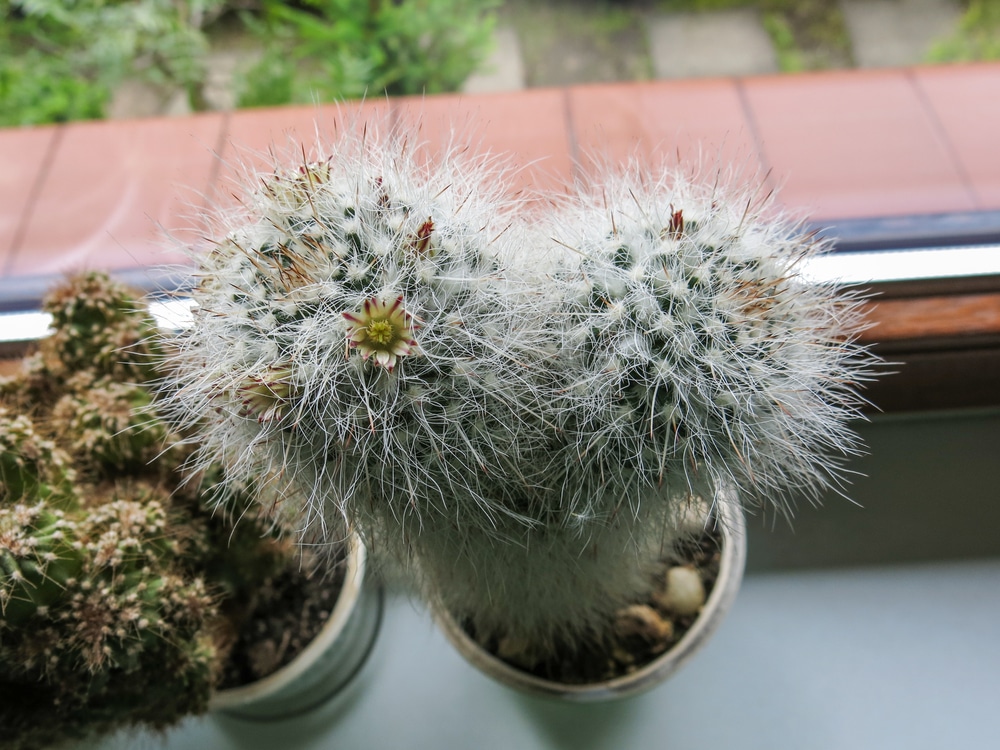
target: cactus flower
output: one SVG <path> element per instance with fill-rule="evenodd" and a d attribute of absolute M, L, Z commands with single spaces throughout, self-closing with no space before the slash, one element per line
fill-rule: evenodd
<path fill-rule="evenodd" d="M 343 317 L 349 322 L 347 337 L 349 346 L 357 349 L 365 360 L 374 355 L 375 364 L 384 367 L 391 372 L 396 364 L 397 358 L 411 353 L 416 346 L 416 342 L 413 338 L 413 328 L 412 317 L 402 307 L 402 296 L 387 304 L 375 298 L 365 300 L 361 314 L 343 313 Z"/>

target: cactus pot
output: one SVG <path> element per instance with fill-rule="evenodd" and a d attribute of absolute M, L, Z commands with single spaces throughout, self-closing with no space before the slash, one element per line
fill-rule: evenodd
<path fill-rule="evenodd" d="M 357 682 L 356 678 L 370 653 L 380 625 L 383 606 L 383 593 L 380 587 L 374 585 L 367 574 L 365 547 L 357 537 L 352 537 L 349 548 L 343 585 L 335 605 L 327 621 L 313 641 L 289 663 L 267 677 L 242 686 L 218 691 L 211 700 L 209 710 L 238 718 L 262 721 L 283 719 L 309 711 L 343 693 Z"/>
<path fill-rule="evenodd" d="M 574 702 L 593 702 L 623 698 L 648 690 L 668 678 L 684 664 L 707 642 L 731 607 L 742 581 L 746 555 L 745 519 L 737 501 L 719 502 L 713 513 L 715 524 L 721 535 L 720 559 L 717 579 L 694 623 L 672 647 L 632 673 L 604 681 L 582 684 L 568 684 L 541 678 L 522 670 L 500 659 L 476 642 L 450 614 L 441 610 L 435 611 L 435 619 L 450 642 L 468 662 L 498 682 L 526 693 Z"/>

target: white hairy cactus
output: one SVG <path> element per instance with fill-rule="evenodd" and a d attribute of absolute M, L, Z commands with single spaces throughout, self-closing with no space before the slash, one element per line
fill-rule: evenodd
<path fill-rule="evenodd" d="M 328 152 L 266 176 L 245 197 L 246 215 L 221 217 L 219 242 L 199 262 L 195 323 L 179 340 L 165 407 L 182 426 L 200 428 L 197 464 L 225 463 L 232 479 L 269 476 L 294 507 L 304 535 L 330 539 L 354 527 L 380 552 L 408 562 L 424 593 L 484 636 L 541 641 L 600 638 L 617 608 L 651 594 L 655 569 L 686 531 L 693 509 L 728 497 L 788 512 L 787 499 L 800 491 L 808 496 L 840 481 L 839 460 L 859 447 L 847 424 L 858 412 L 857 383 L 867 376 L 870 359 L 853 341 L 860 324 L 854 300 L 799 276 L 800 263 L 823 247 L 754 203 L 753 193 L 690 181 L 673 172 L 654 180 L 635 168 L 581 190 L 547 215 L 518 216 L 491 164 L 451 149 L 435 160 L 418 159 L 403 135 L 377 136 L 371 129 L 363 136 L 341 135 Z"/>
<path fill-rule="evenodd" d="M 633 473 L 652 486 L 672 485 L 677 493 L 712 497 L 719 487 L 737 488 L 743 502 L 789 510 L 784 500 L 795 493 L 811 497 L 839 480 L 840 461 L 859 447 L 847 421 L 860 415 L 856 386 L 869 375 L 871 358 L 854 342 L 862 326 L 857 299 L 831 285 L 812 282 L 802 275 L 805 262 L 827 248 L 795 224 L 772 215 L 776 208 L 758 194 L 756 185 L 741 189 L 715 181 L 693 181 L 675 170 L 654 178 L 635 164 L 629 170 L 605 176 L 594 188 L 579 191 L 550 222 L 550 232 L 567 251 L 561 279 L 563 305 L 568 314 L 565 359 L 573 361 L 564 428 L 571 435 L 588 466 L 608 477 Z"/>
<path fill-rule="evenodd" d="M 351 526 L 406 557 L 411 535 L 453 523 L 462 528 L 502 529 L 504 516 L 524 525 L 522 489 L 536 482 L 521 469 L 526 454 L 544 450 L 548 436 L 540 409 L 551 375 L 538 364 L 554 350 L 551 317 L 536 311 L 549 301 L 521 277 L 518 255 L 526 249 L 509 225 L 511 208 L 492 163 L 451 152 L 429 164 L 403 138 L 367 131 L 363 136 L 343 135 L 330 151 L 265 177 L 244 198 L 247 215 L 220 217 L 220 240 L 199 262 L 195 323 L 177 342 L 176 370 L 165 407 L 181 424 L 200 427 L 198 463 L 225 462 L 231 479 L 267 476 L 303 504 L 298 512 L 304 534 L 330 539 Z"/>
<path fill-rule="evenodd" d="M 808 280 L 802 273 L 805 262 L 826 249 L 822 242 L 781 217 L 757 189 L 719 180 L 699 181 L 667 169 L 656 176 L 636 165 L 579 188 L 535 225 L 550 240 L 547 267 L 535 277 L 551 304 L 561 340 L 547 365 L 556 382 L 542 412 L 554 435 L 545 454 L 531 454 L 531 475 L 544 478 L 530 493 L 533 526 L 509 535 L 518 544 L 505 546 L 448 532 L 424 554 L 435 561 L 442 601 L 486 636 L 506 633 L 548 642 L 597 638 L 617 608 L 649 598 L 657 568 L 690 529 L 690 516 L 706 503 L 735 502 L 788 515 L 796 498 L 815 499 L 822 490 L 843 484 L 843 458 L 861 450 L 848 422 L 861 416 L 857 385 L 870 376 L 872 358 L 854 341 L 863 326 L 857 299 L 843 290 Z"/>

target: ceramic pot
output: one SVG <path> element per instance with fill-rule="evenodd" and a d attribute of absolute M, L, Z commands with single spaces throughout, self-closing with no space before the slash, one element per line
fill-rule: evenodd
<path fill-rule="evenodd" d="M 492 678 L 508 686 L 531 694 L 561 698 L 568 701 L 587 702 L 621 698 L 642 692 L 664 681 L 690 659 L 710 638 L 732 605 L 742 581 L 746 555 L 745 521 L 739 502 L 722 494 L 713 512 L 714 523 L 721 533 L 720 565 L 717 579 L 696 620 L 673 647 L 633 673 L 600 682 L 584 684 L 567 684 L 540 678 L 506 663 L 484 649 L 446 612 L 435 612 L 435 619 L 453 646 L 473 665 Z"/>
<path fill-rule="evenodd" d="M 383 606 L 383 591 L 366 579 L 366 551 L 359 538 L 353 537 L 350 544 L 343 587 L 329 618 L 314 640 L 292 661 L 264 679 L 239 687 L 218 691 L 211 699 L 209 710 L 240 718 L 261 721 L 283 719 L 308 711 L 325 703 L 346 689 L 358 673 L 369 655 L 379 628 Z"/>

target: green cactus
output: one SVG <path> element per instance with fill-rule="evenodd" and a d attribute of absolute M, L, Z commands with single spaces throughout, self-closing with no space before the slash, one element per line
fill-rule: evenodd
<path fill-rule="evenodd" d="M 95 380 L 92 372 L 87 371 L 70 378 L 65 393 L 51 411 L 52 428 L 56 434 L 65 436 L 63 441 L 75 460 L 78 469 L 97 476 L 110 476 L 124 471 L 133 474 L 140 473 L 156 459 L 156 468 L 162 471 L 175 451 L 164 453 L 168 429 L 151 408 L 152 398 L 148 390 L 140 385 L 122 383 L 106 377 Z"/>
<path fill-rule="evenodd" d="M 83 567 L 84 554 L 76 545 L 75 522 L 61 510 L 51 508 L 42 500 L 32 505 L 18 504 L 0 506 L 0 571 L 4 575 L 0 584 L 0 615 L 7 626 L 20 626 L 39 609 L 46 610 L 62 598 L 69 582 L 77 579 Z"/>
<path fill-rule="evenodd" d="M 155 323 L 138 298 L 127 286 L 115 281 L 103 273 L 94 271 L 73 276 L 48 294 L 43 301 L 43 310 L 51 314 L 53 332 L 41 346 L 42 360 L 56 372 L 71 375 L 82 370 L 90 370 L 101 376 L 111 376 L 121 382 L 145 382 L 154 373 L 156 362 L 154 344 Z"/>
<path fill-rule="evenodd" d="M 70 279 L 47 297 L 46 307 L 53 315 L 54 332 L 29 359 L 22 375 L 5 384 L 0 400 L 0 720 L 9 748 L 28 750 L 140 723 L 161 729 L 188 715 L 205 711 L 239 618 L 264 580 L 298 561 L 294 548 L 277 536 L 281 525 L 230 505 L 229 513 L 213 512 L 198 488 L 217 483 L 219 474 L 186 480 L 176 469 L 189 450 L 181 436 L 170 431 L 152 406 L 151 381 L 162 376 L 149 335 L 151 320 L 136 296 L 106 276 L 92 273 Z M 143 382 L 120 382 L 127 376 Z"/>
<path fill-rule="evenodd" d="M 9 693 L 1 711 L 5 727 L 30 715 L 39 726 L 28 734 L 45 731 L 54 741 L 64 730 L 67 738 L 86 725 L 102 729 L 139 720 L 167 723 L 168 714 L 156 720 L 148 696 L 139 701 L 134 681 L 147 682 L 151 671 L 172 690 L 188 689 L 184 712 L 204 710 L 211 683 L 210 677 L 216 655 L 209 647 L 209 626 L 216 615 L 214 599 L 203 580 L 187 570 L 186 549 L 174 536 L 182 521 L 163 489 L 120 481 L 108 487 L 104 496 L 90 487 L 86 504 L 74 496 L 32 494 L 13 501 L 9 491 L 0 505 L 0 604 L 0 692 Z M 0 419 L 0 434 L 13 422 L 23 423 L 24 418 Z M 195 691 L 191 674 L 203 672 L 202 688 Z M 125 701 L 124 708 L 112 707 L 113 695 Z M 164 669 L 165 664 L 177 664 L 181 670 L 174 674 Z M 33 743 L 22 737 L 13 746 L 31 747 Z"/>
<path fill-rule="evenodd" d="M 75 475 L 70 458 L 52 440 L 48 440 L 37 432 L 31 419 L 25 415 L 16 416 L 0 404 L 0 501 L 11 504 L 35 497 L 43 499 L 55 498 L 57 505 L 61 498 L 73 498 Z"/>

